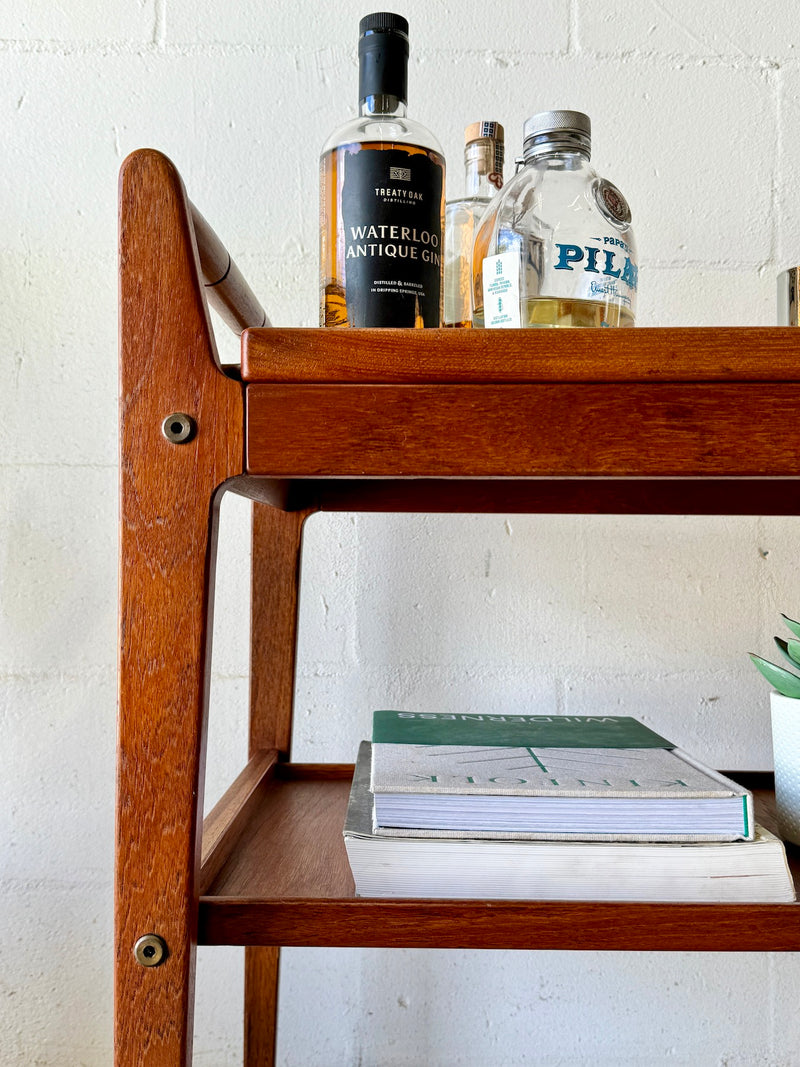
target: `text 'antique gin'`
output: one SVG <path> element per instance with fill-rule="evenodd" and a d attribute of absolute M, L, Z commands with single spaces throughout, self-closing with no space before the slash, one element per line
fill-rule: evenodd
<path fill-rule="evenodd" d="M 524 165 L 491 203 L 478 227 L 473 250 L 473 325 L 486 328 L 545 327 L 621 327 L 635 325 L 638 267 L 630 209 L 624 196 L 611 182 L 599 176 L 590 164 L 591 127 L 588 115 L 572 111 L 550 111 L 535 115 L 524 124 Z"/>
<path fill-rule="evenodd" d="M 406 117 L 408 53 L 408 22 L 399 14 L 380 12 L 362 17 L 359 27 L 359 116 L 336 131 L 323 147 L 320 162 L 320 325 L 360 327 L 439 327 L 441 320 L 443 260 L 442 252 L 445 182 L 444 153 L 433 135 L 422 125 Z"/>

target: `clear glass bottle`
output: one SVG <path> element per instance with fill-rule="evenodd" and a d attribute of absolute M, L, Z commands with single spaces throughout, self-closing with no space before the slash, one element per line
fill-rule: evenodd
<path fill-rule="evenodd" d="M 476 230 L 486 207 L 503 184 L 504 134 L 503 127 L 495 121 L 483 120 L 467 127 L 465 131 L 465 195 L 461 198 L 447 202 L 445 211 L 444 272 L 444 326 L 468 328 L 472 326 L 472 250 Z"/>
<path fill-rule="evenodd" d="M 320 159 L 320 326 L 378 327 L 437 327 L 441 324 L 443 267 L 442 248 L 445 184 L 445 159 L 439 143 L 424 126 L 406 117 L 407 92 L 408 22 L 400 15 L 376 12 L 361 19 L 359 26 L 359 116 L 336 130 L 323 147 Z"/>
<path fill-rule="evenodd" d="M 473 325 L 480 327 L 611 327 L 634 326 L 638 280 L 636 249 L 627 200 L 613 184 L 598 175 L 590 164 L 591 130 L 589 117 L 579 112 L 556 111 L 537 114 L 526 121 L 524 128 L 524 166 L 506 185 L 486 212 L 477 231 L 473 253 Z"/>

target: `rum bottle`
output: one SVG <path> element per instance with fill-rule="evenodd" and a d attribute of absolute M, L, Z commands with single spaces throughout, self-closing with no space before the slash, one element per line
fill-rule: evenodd
<path fill-rule="evenodd" d="M 621 327 L 634 326 L 638 283 L 637 256 L 630 209 L 624 196 L 610 181 L 599 176 L 590 164 L 591 130 L 589 116 L 575 111 L 553 111 L 536 114 L 524 123 L 524 166 L 506 185 L 487 210 L 479 226 L 473 253 L 473 325 L 488 327 Z"/>
<path fill-rule="evenodd" d="M 465 190 L 462 198 L 447 202 L 445 212 L 445 239 L 444 244 L 445 268 L 444 325 L 450 327 L 472 327 L 472 251 L 475 234 L 481 218 L 492 198 L 503 186 L 504 134 L 503 127 L 495 121 L 482 120 L 466 127 L 464 156 L 465 170 Z"/>
<path fill-rule="evenodd" d="M 320 162 L 320 324 L 324 326 L 379 327 L 438 327 L 441 322 L 443 264 L 442 251 L 445 180 L 445 162 L 441 147 L 429 130 L 406 116 L 407 92 L 408 24 L 405 18 L 391 13 L 373 13 L 361 19 L 359 27 L 359 116 L 338 129 L 323 146 Z"/>

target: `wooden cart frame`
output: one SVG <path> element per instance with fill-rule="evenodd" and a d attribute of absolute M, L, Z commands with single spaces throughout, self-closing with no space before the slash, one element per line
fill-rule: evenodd
<path fill-rule="evenodd" d="M 352 767 L 290 762 L 300 551 L 304 519 L 315 510 L 749 514 L 800 514 L 800 331 L 789 329 L 639 329 L 631 331 L 289 330 L 272 328 L 215 233 L 191 204 L 173 164 L 148 149 L 125 161 L 120 184 L 120 639 L 115 928 L 115 1062 L 118 1067 L 167 1067 L 190 1064 L 196 944 L 245 944 L 245 1061 L 250 1067 L 274 1062 L 279 947 L 285 945 L 797 951 L 800 947 L 800 906 L 356 899 L 340 835 Z M 218 504 L 225 490 L 254 499 L 250 760 L 203 825 L 201 820 Z M 209 297 L 242 336 L 242 368 L 221 368 L 206 304 Z M 770 782 L 754 777 L 761 821 L 772 826 Z"/>

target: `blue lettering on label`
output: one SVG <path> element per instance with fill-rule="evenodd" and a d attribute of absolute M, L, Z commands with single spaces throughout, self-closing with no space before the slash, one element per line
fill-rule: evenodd
<path fill-rule="evenodd" d="M 601 274 L 610 278 L 618 278 L 634 292 L 638 287 L 638 268 L 629 256 L 610 248 L 600 249 L 593 246 L 579 246 L 574 244 L 556 243 L 558 255 L 553 269 L 572 271 L 579 265 L 578 269 L 585 273 Z M 624 242 L 615 241 L 616 244 L 624 246 Z"/>
<path fill-rule="evenodd" d="M 563 244 L 557 243 L 556 246 L 559 250 L 559 259 L 555 266 L 555 270 L 573 270 L 572 264 L 579 262 L 583 259 L 583 250 L 579 246 L 568 244 Z"/>

